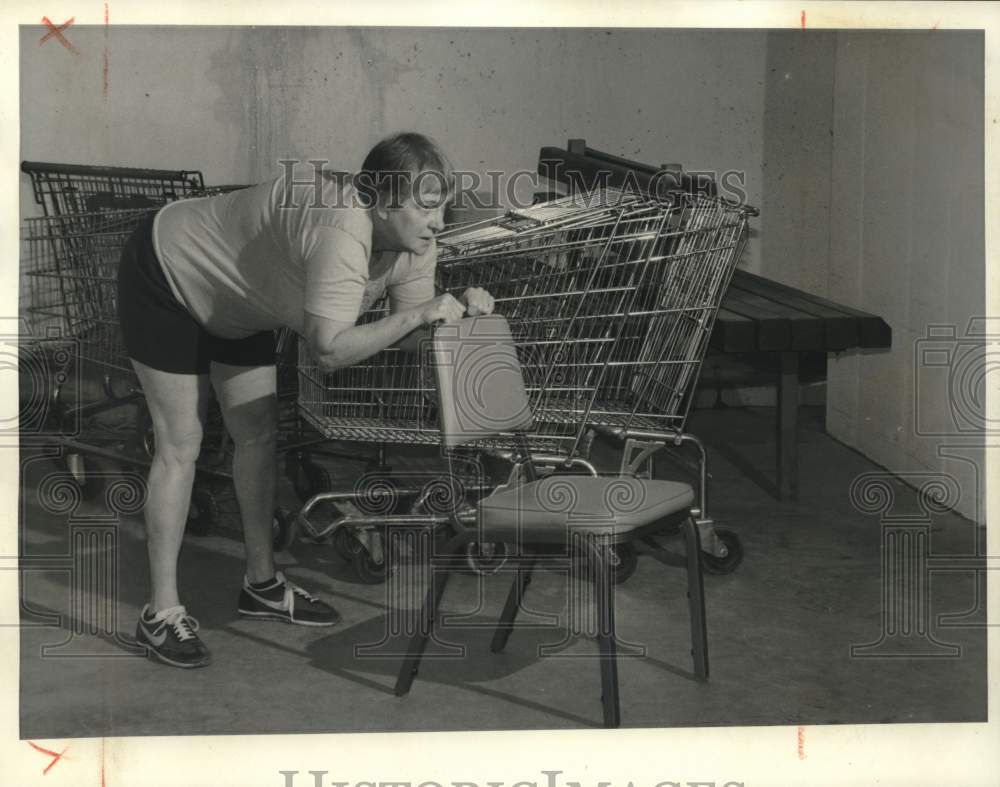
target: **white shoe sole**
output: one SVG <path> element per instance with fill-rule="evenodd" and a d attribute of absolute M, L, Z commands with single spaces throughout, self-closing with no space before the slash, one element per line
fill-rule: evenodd
<path fill-rule="evenodd" d="M 238 609 L 238 614 L 245 617 L 251 617 L 257 619 L 279 621 L 294 625 L 317 627 L 328 627 L 336 625 L 340 620 L 339 618 L 330 622 L 313 621 L 293 620 L 290 616 L 275 612 L 255 612 Z"/>
<path fill-rule="evenodd" d="M 157 651 L 150 645 L 143 643 L 136 643 L 145 649 L 146 657 L 167 665 L 183 669 L 192 669 L 205 667 L 211 665 L 212 661 L 211 656 L 208 656 L 206 660 L 196 663 L 187 663 L 175 661 L 164 656 Z"/>

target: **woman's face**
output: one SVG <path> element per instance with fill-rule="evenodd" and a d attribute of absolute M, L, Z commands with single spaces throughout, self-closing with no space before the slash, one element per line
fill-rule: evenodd
<path fill-rule="evenodd" d="M 429 251 L 435 236 L 444 228 L 444 213 L 449 196 L 444 179 L 440 174 L 432 172 L 422 172 L 414 178 L 412 192 L 399 207 L 390 207 L 386 209 L 386 224 L 396 248 L 421 255 Z"/>

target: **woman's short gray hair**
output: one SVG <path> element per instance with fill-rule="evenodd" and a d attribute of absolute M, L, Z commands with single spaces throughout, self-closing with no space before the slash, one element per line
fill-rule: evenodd
<path fill-rule="evenodd" d="M 358 176 L 358 192 L 369 206 L 378 200 L 391 207 L 398 207 L 412 192 L 414 181 L 424 172 L 440 177 L 442 195 L 450 191 L 453 171 L 451 163 L 436 142 L 422 134 L 414 132 L 401 132 L 385 138 L 375 145 L 367 155 Z"/>

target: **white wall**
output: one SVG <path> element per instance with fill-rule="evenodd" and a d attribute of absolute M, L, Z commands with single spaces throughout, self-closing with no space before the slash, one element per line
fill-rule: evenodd
<path fill-rule="evenodd" d="M 765 187 L 760 221 L 762 238 L 762 273 L 768 277 L 821 296 L 827 296 L 829 250 L 833 104 L 836 32 L 770 31 L 767 40 L 764 152 L 763 165 Z"/>
<path fill-rule="evenodd" d="M 962 487 L 958 510 L 984 521 L 981 505 L 985 490 L 977 485 L 975 465 L 941 458 L 938 451 L 960 443 L 974 446 L 957 452 L 983 466 L 982 433 L 963 434 L 952 424 L 951 409 L 962 393 L 949 387 L 949 369 L 924 366 L 917 352 L 931 325 L 952 325 L 963 336 L 970 318 L 985 314 L 983 38 L 976 33 L 846 34 L 838 35 L 831 218 L 830 295 L 882 315 L 894 329 L 892 353 L 864 355 L 831 364 L 827 425 L 830 432 L 885 466 L 897 471 L 930 471 L 951 474 Z M 961 349 L 956 342 L 935 343 L 956 358 Z M 952 364 L 959 377 L 962 365 Z"/>
<path fill-rule="evenodd" d="M 893 329 L 893 349 L 830 357 L 826 422 L 829 433 L 893 471 L 952 474 L 963 492 L 956 509 L 982 521 L 982 488 L 975 475 L 983 463 L 982 434 L 961 434 L 952 422 L 952 407 L 960 393 L 949 388 L 949 369 L 918 365 L 918 343 L 933 325 L 952 325 L 961 337 L 970 318 L 984 314 L 983 41 L 978 33 L 930 32 L 770 33 L 768 39 L 764 174 L 763 267 L 765 275 L 882 316 Z M 965 402 L 977 391 L 974 370 L 967 378 Z M 941 451 L 960 454 L 961 461 L 942 458 Z M 981 362 L 968 368 L 984 370 Z"/>

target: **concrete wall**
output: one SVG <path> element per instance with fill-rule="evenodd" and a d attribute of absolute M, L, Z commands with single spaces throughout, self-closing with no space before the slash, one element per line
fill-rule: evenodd
<path fill-rule="evenodd" d="M 984 314 L 983 39 L 978 33 L 930 32 L 770 33 L 768 39 L 766 94 L 762 261 L 765 275 L 882 316 L 893 328 L 893 350 L 886 352 L 849 353 L 830 359 L 827 395 L 828 432 L 894 472 L 932 472 L 952 475 L 963 492 L 956 509 L 982 521 L 982 430 L 964 433 L 954 421 L 953 405 L 981 414 L 983 405 L 973 400 L 982 393 L 983 347 L 945 340 L 934 345 L 952 353 L 951 369 L 920 364 L 918 352 L 932 325 L 952 326 L 961 338 L 971 318 Z"/>
<path fill-rule="evenodd" d="M 957 508 L 966 515 L 986 521 L 980 505 L 986 493 L 975 475 L 983 462 L 982 433 L 962 434 L 950 415 L 954 404 L 965 404 L 983 413 L 970 399 L 982 382 L 977 373 L 984 370 L 981 344 L 967 386 L 951 387 L 948 382 L 962 376 L 960 343 L 933 341 L 952 356 L 951 369 L 926 365 L 919 350 L 932 325 L 953 325 L 962 337 L 971 319 L 985 313 L 983 40 L 980 34 L 954 33 L 940 36 L 925 34 L 843 34 L 837 42 L 836 117 L 839 134 L 835 134 L 831 228 L 830 295 L 883 315 L 895 330 L 892 355 L 864 355 L 832 364 L 827 421 L 829 431 L 885 466 L 900 471 L 932 471 L 953 475 L 963 492 Z M 961 454 L 962 460 L 944 459 L 938 452 Z M 973 448 L 955 449 L 955 445 L 972 443 Z"/>
<path fill-rule="evenodd" d="M 829 251 L 831 172 L 834 138 L 832 133 L 836 32 L 770 31 L 767 40 L 764 152 L 763 168 L 765 185 L 761 215 L 762 255 L 762 273 L 768 277 L 819 295 L 826 295 Z"/>
<path fill-rule="evenodd" d="M 534 171 L 540 146 L 564 144 L 568 137 L 583 137 L 593 147 L 648 163 L 681 162 L 687 167 L 747 170 L 754 198 L 759 199 L 762 139 L 764 35 L 756 32 L 598 31 L 420 31 L 386 29 L 373 31 L 318 31 L 301 34 L 271 32 L 248 38 L 249 46 L 277 53 L 275 68 L 258 72 L 262 105 L 258 160 L 262 176 L 277 158 L 327 151 L 349 167 L 361 159 L 372 140 L 400 127 L 427 129 L 447 146 L 458 168 Z M 359 118 L 364 122 L 345 123 L 343 118 Z"/>
<path fill-rule="evenodd" d="M 37 47 L 38 31 L 26 28 L 22 34 L 22 157 L 39 160 L 201 169 L 210 183 L 252 182 L 276 174 L 278 159 L 321 157 L 346 170 L 358 166 L 373 141 L 397 129 L 418 129 L 439 139 L 458 167 L 474 170 L 534 171 L 540 146 L 563 145 L 569 137 L 584 137 L 591 147 L 653 164 L 678 161 L 688 168 L 745 171 L 750 202 L 761 203 L 766 33 L 759 31 L 604 31 L 568 30 L 259 29 L 113 28 L 109 30 L 74 28 L 73 42 L 81 52 L 77 58 L 57 47 Z M 103 50 L 107 43 L 110 69 L 107 98 L 102 95 Z M 753 237 L 746 265 L 760 269 L 759 238 Z M 531 193 L 527 182 L 520 180 L 519 198 Z"/>
<path fill-rule="evenodd" d="M 228 58 L 239 52 L 242 34 L 223 29 L 203 28 L 110 28 L 106 37 L 103 28 L 74 27 L 71 39 L 80 54 L 75 56 L 60 46 L 38 46 L 39 28 L 21 28 L 21 159 L 171 169 L 200 169 L 211 183 L 246 182 L 255 172 L 247 145 L 256 109 L 252 74 L 240 80 L 229 80 Z M 22 175 L 22 213 L 31 205 L 27 177 Z M 103 67 L 105 47 L 108 54 L 108 91 L 103 93 Z"/>

